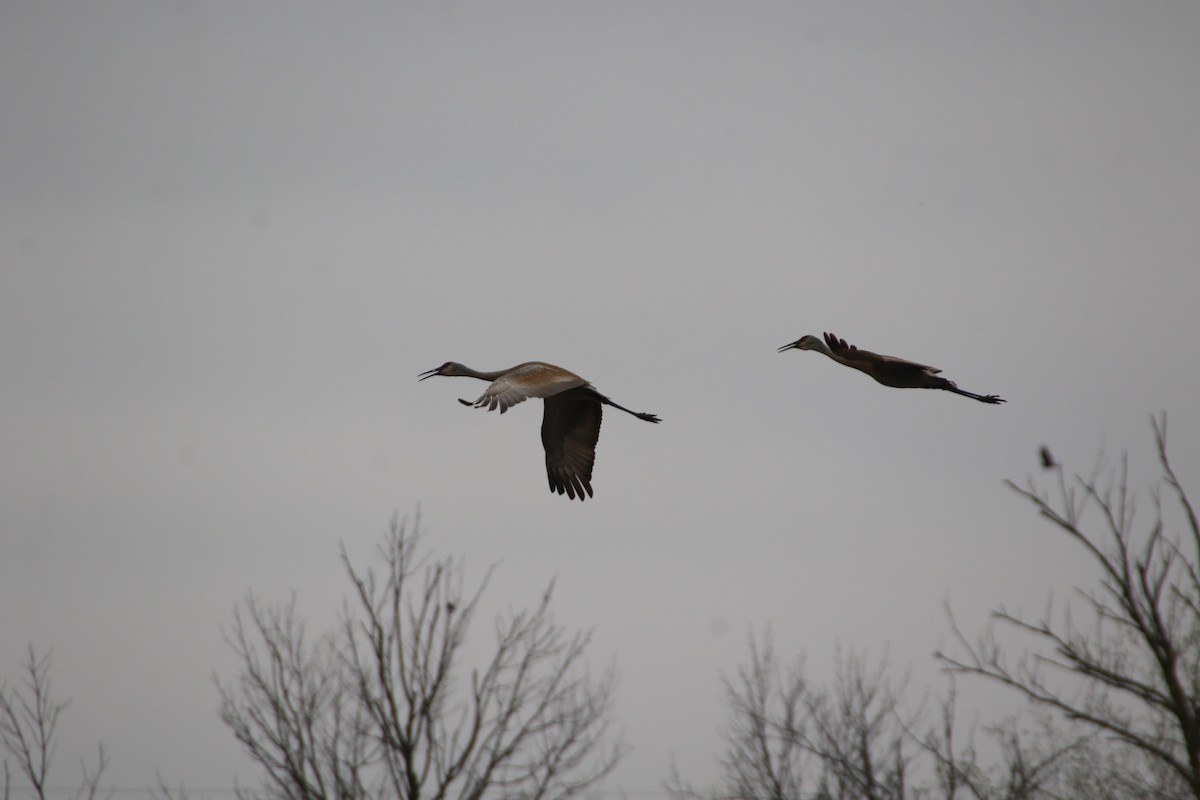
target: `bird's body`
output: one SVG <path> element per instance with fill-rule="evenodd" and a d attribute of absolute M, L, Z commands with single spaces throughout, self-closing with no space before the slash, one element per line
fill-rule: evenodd
<path fill-rule="evenodd" d="M 420 376 L 420 381 L 435 375 L 471 377 L 491 382 L 476 401 L 458 400 L 465 405 L 503 412 L 527 399 L 540 398 L 544 400 L 544 412 L 541 435 L 546 457 L 546 468 L 551 491 L 582 500 L 592 496 L 591 478 L 602 417 L 602 405 L 610 405 L 643 420 L 655 423 L 661 421 L 656 415 L 631 411 L 601 394 L 585 379 L 563 368 L 543 362 L 524 362 L 507 370 L 485 372 L 472 369 L 456 362 L 449 362 Z"/>
<path fill-rule="evenodd" d="M 980 395 L 959 389 L 955 383 L 939 375 L 940 369 L 892 356 L 884 355 L 862 350 L 831 333 L 824 333 L 824 341 L 812 335 L 807 335 L 792 343 L 779 348 L 779 353 L 789 349 L 815 350 L 846 366 L 862 371 L 883 385 L 898 388 L 924 388 L 944 390 L 990 404 L 996 404 L 1006 402 L 996 395 Z"/>
<path fill-rule="evenodd" d="M 1042 469 L 1053 469 L 1058 465 L 1048 447 L 1044 445 L 1039 448 L 1039 453 Z"/>

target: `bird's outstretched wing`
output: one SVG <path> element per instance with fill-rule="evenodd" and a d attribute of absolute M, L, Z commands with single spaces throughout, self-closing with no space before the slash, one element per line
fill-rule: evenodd
<path fill-rule="evenodd" d="M 591 479 L 602 416 L 602 405 L 587 390 L 571 389 L 546 398 L 544 404 L 544 415 L 541 433 L 545 453 L 547 474 L 550 490 L 561 494 L 565 493 L 572 499 L 578 497 L 581 501 L 593 495 Z"/>
<path fill-rule="evenodd" d="M 531 398 L 547 398 L 586 384 L 584 379 L 564 369 L 540 362 L 527 362 L 516 367 L 490 383 L 481 396 L 474 401 L 459 400 L 464 404 L 491 411 L 498 408 L 502 414 L 511 407 Z"/>
<path fill-rule="evenodd" d="M 826 331 L 824 338 L 827 345 L 833 353 L 846 361 L 855 362 L 873 362 L 896 370 L 907 369 L 933 374 L 941 373 L 940 369 L 905 359 L 864 350 L 849 344 L 832 333 Z"/>

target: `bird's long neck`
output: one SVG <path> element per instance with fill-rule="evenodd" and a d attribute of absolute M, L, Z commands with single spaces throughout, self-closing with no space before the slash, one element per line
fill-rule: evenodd
<path fill-rule="evenodd" d="M 511 371 L 512 370 L 481 371 L 470 368 L 462 364 L 457 376 L 465 376 L 479 379 L 490 382 L 495 380 Z"/>
<path fill-rule="evenodd" d="M 835 360 L 840 360 L 825 343 L 819 340 L 817 340 L 808 348 L 823 354 Z"/>

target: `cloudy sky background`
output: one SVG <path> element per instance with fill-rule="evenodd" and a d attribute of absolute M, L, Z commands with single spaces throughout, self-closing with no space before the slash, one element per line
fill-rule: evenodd
<path fill-rule="evenodd" d="M 1041 442 L 1084 471 L 1103 443 L 1113 455 L 1128 447 L 1138 486 L 1152 479 L 1149 414 L 1166 409 L 1178 473 L 1200 487 L 1197 351 L 1200 340 L 1200 6 L 1182 3 L 687 3 L 499 4 L 154 2 L 58 3 L 6 0 L 0 9 L 0 674 L 13 683 L 28 643 L 53 650 L 55 691 L 75 700 L 63 719 L 57 785 L 69 784 L 98 740 L 108 744 L 113 784 L 221 787 L 257 779 L 217 716 L 212 676 L 233 674 L 220 629 L 247 588 L 275 600 L 294 590 L 316 629 L 331 620 L 345 593 L 338 542 L 365 566 L 391 514 L 420 512 L 431 552 L 463 557 L 475 579 L 498 562 L 476 639 L 485 642 L 492 612 L 532 604 L 557 576 L 557 617 L 569 627 L 594 627 L 593 665 L 616 659 L 622 676 L 617 714 L 633 750 L 609 785 L 655 791 L 673 758 L 696 781 L 710 779 L 723 715 L 717 676 L 745 661 L 747 633 L 770 624 L 785 659 L 806 652 L 813 677 L 828 676 L 837 643 L 888 653 L 921 687 L 937 679 L 930 652 L 946 639 L 945 600 L 973 631 L 999 603 L 1036 610 L 1095 573 L 1000 482 L 1031 472 Z M 662 416 L 659 427 L 607 413 L 594 476 L 595 498 L 582 505 L 547 493 L 535 401 L 502 416 L 461 408 L 482 382 L 415 377 L 449 359 L 492 370 L 538 358 L 573 369 L 623 405 Z M 964 388 L 1007 398 L 998 408 L 945 393 L 889 390 L 814 353 L 775 353 L 778 345 L 830 329 L 863 347 L 936 365 Z"/>

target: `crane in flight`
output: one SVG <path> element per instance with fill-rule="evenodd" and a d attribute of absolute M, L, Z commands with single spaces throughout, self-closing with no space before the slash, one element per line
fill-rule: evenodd
<path fill-rule="evenodd" d="M 490 410 L 500 409 L 501 414 L 529 398 L 541 398 L 545 402 L 541 433 L 550 490 L 582 501 L 593 495 L 591 479 L 602 415 L 602 405 L 609 405 L 651 423 L 660 423 L 660 418 L 653 414 L 631 411 L 598 392 L 593 385 L 578 375 L 555 365 L 535 361 L 523 363 L 506 370 L 478 371 L 456 362 L 448 362 L 437 368 L 420 374 L 419 381 L 436 376 L 467 376 L 491 382 L 476 401 L 459 400 L 463 405 Z"/>
<path fill-rule="evenodd" d="M 980 395 L 959 389 L 955 383 L 939 375 L 939 369 L 892 356 L 878 354 L 847 344 L 845 340 L 826 332 L 823 341 L 812 334 L 777 349 L 781 353 L 789 349 L 815 350 L 844 365 L 862 371 L 883 385 L 899 388 L 924 388 L 944 390 L 990 404 L 998 404 L 1006 401 L 996 395 Z"/>

